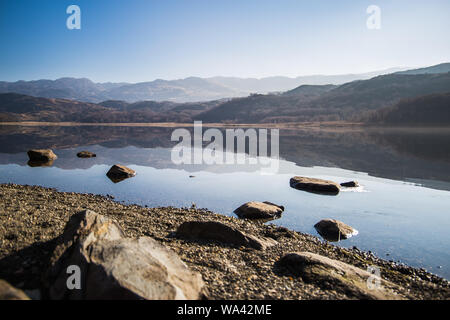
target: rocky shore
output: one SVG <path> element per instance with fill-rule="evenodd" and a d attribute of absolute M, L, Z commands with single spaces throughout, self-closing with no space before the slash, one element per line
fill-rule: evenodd
<path fill-rule="evenodd" d="M 206 299 L 352 299 L 381 298 L 414 299 L 450 299 L 450 282 L 425 271 L 389 262 L 357 249 L 344 249 L 325 242 L 313 236 L 289 230 L 285 228 L 216 214 L 206 209 L 190 208 L 147 208 L 119 203 L 110 198 L 97 195 L 59 192 L 48 188 L 10 184 L 0 184 L 0 278 L 23 291 L 31 298 L 43 298 L 43 277 L 48 271 L 55 250 L 69 220 L 76 213 L 88 209 L 117 223 L 127 238 L 151 237 L 163 246 L 176 253 L 189 269 L 200 274 L 205 284 L 202 297 Z M 368 267 L 378 267 L 382 280 L 381 284 L 390 291 L 380 295 L 374 294 L 367 288 L 354 284 L 360 284 Z M 225 237 L 215 239 L 212 229 L 231 234 L 234 240 L 230 241 Z"/>

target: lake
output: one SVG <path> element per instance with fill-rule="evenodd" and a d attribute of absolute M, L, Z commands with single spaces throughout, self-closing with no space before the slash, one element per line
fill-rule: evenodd
<path fill-rule="evenodd" d="M 112 195 L 116 200 L 147 206 L 166 206 L 189 207 L 194 203 L 198 208 L 207 208 L 218 213 L 235 216 L 232 211 L 247 201 L 269 201 L 285 206 L 285 211 L 280 219 L 267 222 L 319 236 L 313 226 L 321 219 L 332 218 L 340 220 L 360 231 L 358 235 L 335 244 L 345 247 L 356 246 L 362 250 L 371 251 L 379 257 L 426 269 L 445 278 L 450 278 L 450 142 L 450 130 L 422 129 L 353 128 L 349 129 L 280 129 L 279 148 L 280 157 L 279 170 L 274 174 L 263 174 L 260 164 L 192 165 L 187 164 L 177 165 L 171 159 L 172 148 L 177 143 L 170 140 L 174 128 L 153 127 L 68 126 L 4 126 L 0 127 L 0 183 L 14 183 L 52 187 L 65 191 Z M 363 186 L 355 190 L 348 189 L 335 196 L 320 195 L 292 189 L 288 180 L 295 175 L 320 178 L 341 182 L 356 180 Z M 28 158 L 26 151 L 33 148 L 52 148 L 58 157 L 50 167 L 31 167 L 27 165 Z M 111 165 L 120 163 L 136 170 L 137 176 L 114 184 L 105 174 Z M 76 153 L 86 149 L 97 154 L 96 158 L 85 159 L 77 158 Z"/>

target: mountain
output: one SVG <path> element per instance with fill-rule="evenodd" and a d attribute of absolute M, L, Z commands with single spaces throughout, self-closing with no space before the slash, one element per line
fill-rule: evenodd
<path fill-rule="evenodd" d="M 302 85 L 321 85 L 332 84 L 337 85 L 357 80 L 368 79 L 380 75 L 396 72 L 400 70 L 404 70 L 404 68 L 390 68 L 390 69 L 358 74 L 330 75 L 315 75 L 294 77 L 294 78 L 278 76 L 274 77 L 268 77 L 259 79 L 253 78 L 221 77 L 217 77 L 207 78 L 207 80 L 236 90 L 244 91 L 248 93 L 261 93 L 259 94 L 278 92 L 282 92 L 290 90 Z"/>
<path fill-rule="evenodd" d="M 95 83 L 88 79 L 62 78 L 55 80 L 43 80 L 8 82 L 0 82 L 0 93 L 18 93 L 38 97 L 66 99 L 95 103 L 110 100 L 121 100 L 130 103 L 149 100 L 156 101 L 189 102 L 216 100 L 225 98 L 244 97 L 252 93 L 258 93 L 265 94 L 270 92 L 290 90 L 305 84 L 315 85 L 332 84 L 341 84 L 359 79 L 367 79 L 377 75 L 398 71 L 398 69 L 387 70 L 361 74 L 335 75 L 328 76 L 324 75 L 304 76 L 295 78 L 283 77 L 269 77 L 260 79 L 223 77 L 203 78 L 196 77 L 174 80 L 157 80 L 132 84 L 128 83 Z"/>
<path fill-rule="evenodd" d="M 450 88 L 450 72 L 441 74 L 421 74 L 415 75 L 393 74 L 380 76 L 367 80 L 360 80 L 347 83 L 330 90 L 326 87 L 321 89 L 322 93 L 314 97 L 308 97 L 285 94 L 254 95 L 244 98 L 236 98 L 224 103 L 217 107 L 200 114 L 194 118 L 208 122 L 216 122 L 225 121 L 242 123 L 263 122 L 291 122 L 345 120 L 351 120 L 363 112 L 396 104 L 402 99 L 416 97 L 429 94 L 448 92 Z M 302 92 L 304 88 L 299 87 L 295 90 Z"/>
<path fill-rule="evenodd" d="M 450 63 L 441 63 L 443 64 L 434 65 L 434 66 L 417 69 L 408 70 L 399 72 L 396 73 L 400 74 L 408 74 L 412 75 L 421 74 L 428 74 L 445 73 L 450 72 Z"/>
<path fill-rule="evenodd" d="M 338 86 L 334 85 L 329 85 L 302 85 L 298 87 L 283 93 L 284 96 L 288 96 L 309 97 L 316 97 L 321 95 L 324 93 L 336 88 Z"/>
<path fill-rule="evenodd" d="M 122 99 L 106 99 L 102 102 L 93 103 L 68 99 L 38 97 L 14 93 L 0 94 L 0 121 L 31 121 L 114 122 L 191 122 L 197 119 L 205 122 L 248 123 L 308 122 L 313 121 L 359 121 L 363 115 L 367 116 L 368 112 L 394 106 L 404 99 L 413 99 L 423 96 L 450 92 L 450 73 L 431 73 L 441 68 L 431 68 L 428 73 L 410 74 L 396 73 L 378 76 L 367 80 L 357 80 L 337 86 L 332 84 L 318 85 L 302 85 L 282 93 L 254 94 L 244 97 L 211 100 L 206 102 L 144 101 L 130 103 Z M 97 93 L 98 97 L 107 95 L 110 90 L 121 90 L 122 94 L 141 96 L 149 87 L 149 83 L 141 83 L 139 88 L 134 85 L 119 85 L 107 84 L 111 89 L 106 89 L 106 85 L 95 84 L 87 79 L 75 79 L 65 78 L 52 82 L 41 80 L 39 85 L 34 82 L 27 89 L 35 93 L 44 88 L 49 91 L 57 90 L 73 95 L 75 91 L 83 92 L 87 96 Z M 200 86 L 212 93 L 217 85 L 206 85 L 204 79 L 190 78 L 171 83 L 172 88 L 177 83 L 194 96 L 196 87 Z M 167 88 L 169 81 L 159 80 L 161 88 Z M 65 91 L 64 87 L 73 82 L 74 86 Z M 435 108 L 429 112 L 442 112 Z M 420 101 L 413 104 L 418 105 L 426 102 Z M 22 85 L 23 81 L 14 84 Z"/>
<path fill-rule="evenodd" d="M 150 102 L 150 107 L 136 108 L 131 111 L 96 104 L 65 99 L 54 99 L 35 97 L 13 93 L 7 93 L 5 94 L 0 94 L 0 122 L 32 121 L 55 122 L 71 122 L 104 123 L 108 122 L 112 123 L 129 122 L 190 122 L 192 119 L 192 114 L 197 114 L 199 111 L 190 113 L 189 109 L 174 112 L 169 109 L 163 111 L 165 104 L 156 102 Z M 206 105 L 202 110 L 208 109 L 208 105 Z M 160 108 L 157 104 L 161 104 Z"/>
<path fill-rule="evenodd" d="M 416 98 L 402 100 L 396 105 L 383 108 L 370 112 L 363 118 L 367 123 L 389 125 L 397 125 L 432 126 L 450 126 L 450 91 L 446 93 L 429 95 Z"/>

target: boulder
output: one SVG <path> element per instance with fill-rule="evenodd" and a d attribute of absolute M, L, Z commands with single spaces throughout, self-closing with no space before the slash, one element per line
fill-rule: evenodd
<path fill-rule="evenodd" d="M 350 182 L 345 182 L 340 184 L 341 187 L 359 187 L 359 185 L 357 181 L 348 181 Z"/>
<path fill-rule="evenodd" d="M 272 219 L 279 218 L 284 210 L 284 207 L 275 204 L 267 201 L 265 202 L 261 202 L 251 201 L 253 202 L 248 202 L 242 205 L 234 211 L 240 218 L 247 219 Z"/>
<path fill-rule="evenodd" d="M 183 238 L 193 240 L 205 240 L 221 242 L 221 243 L 252 248 L 258 250 L 263 250 L 278 243 L 275 240 L 263 237 L 257 237 L 253 235 L 247 234 L 235 228 L 219 222 L 209 221 L 206 222 L 202 221 L 191 221 L 189 222 L 185 222 L 180 225 L 176 231 L 177 235 Z"/>
<path fill-rule="evenodd" d="M 105 299 L 109 300 L 114 299 L 126 300 L 131 299 L 169 300 L 176 299 L 197 299 L 201 297 L 204 286 L 201 275 L 190 270 L 180 259 L 176 254 L 149 237 L 142 237 L 138 239 L 125 238 L 123 232 L 116 222 L 87 209 L 74 215 L 70 219 L 54 251 L 45 279 L 46 295 L 51 299 Z M 79 289 L 75 288 L 68 289 L 69 277 L 74 276 L 76 271 L 67 267 L 78 267 L 81 280 Z"/>
<path fill-rule="evenodd" d="M 135 171 L 127 167 L 122 165 L 116 164 L 117 165 L 113 165 L 107 173 L 107 176 L 115 183 L 119 182 L 125 179 L 132 177 L 136 175 Z"/>
<path fill-rule="evenodd" d="M 33 162 L 46 162 L 51 161 L 57 159 L 57 157 L 53 152 L 52 150 L 48 149 L 32 149 L 27 152 L 30 161 Z"/>
<path fill-rule="evenodd" d="M 82 151 L 77 153 L 77 156 L 81 158 L 89 158 L 96 157 L 96 154 L 89 151 Z"/>
<path fill-rule="evenodd" d="M 320 179 L 304 177 L 296 176 L 290 179 L 290 186 L 295 189 L 302 190 L 314 193 L 325 194 L 338 194 L 340 190 L 340 185 L 332 181 Z"/>
<path fill-rule="evenodd" d="M 290 273 L 301 278 L 306 282 L 311 283 L 326 289 L 330 288 L 335 291 L 340 292 L 351 298 L 362 299 L 377 299 L 388 300 L 405 299 L 405 297 L 398 293 L 400 288 L 396 285 L 376 275 L 364 270 L 351 265 L 316 254 L 308 252 L 298 252 L 294 253 L 289 253 L 283 256 L 277 263 L 277 267 L 282 267 Z"/>
<path fill-rule="evenodd" d="M 342 222 L 338 220 L 332 219 L 323 219 L 314 225 L 315 228 L 320 235 L 325 239 L 329 241 L 338 241 L 343 240 L 349 238 L 358 234 L 358 231 Z"/>
<path fill-rule="evenodd" d="M 21 290 L 14 287 L 7 282 L 3 280 L 0 279 L 0 300 L 30 300 L 30 298 Z"/>

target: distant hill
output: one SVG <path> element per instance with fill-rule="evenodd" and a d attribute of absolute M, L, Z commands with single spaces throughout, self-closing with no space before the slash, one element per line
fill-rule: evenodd
<path fill-rule="evenodd" d="M 0 94 L 0 121 L 6 122 L 25 121 L 71 122 L 87 122 L 92 123 L 97 122 L 101 123 L 110 122 L 168 122 L 172 121 L 179 122 L 190 122 L 192 118 L 189 110 L 183 111 L 173 112 L 169 110 L 162 112 L 152 111 L 151 108 L 136 109 L 132 111 L 122 110 L 117 108 L 104 106 L 96 104 L 65 99 L 52 99 L 28 96 L 14 93 L 7 93 L 5 94 Z M 158 104 L 156 101 L 152 103 Z"/>
<path fill-rule="evenodd" d="M 284 96 L 313 97 L 317 97 L 331 90 L 336 88 L 338 86 L 329 84 L 327 85 L 302 85 L 298 87 L 283 93 Z"/>
<path fill-rule="evenodd" d="M 233 99 L 201 114 L 194 118 L 208 122 L 216 122 L 225 121 L 246 123 L 253 122 L 290 122 L 344 120 L 351 120 L 363 112 L 393 105 L 402 99 L 415 97 L 430 94 L 447 92 L 450 88 L 450 73 L 442 74 L 425 74 L 413 75 L 393 74 L 380 76 L 367 80 L 354 81 L 342 85 L 330 90 L 322 89 L 322 93 L 314 97 L 306 97 L 301 95 L 287 94 L 253 95 L 249 97 Z M 299 87 L 292 92 L 302 92 L 305 88 Z"/>
<path fill-rule="evenodd" d="M 393 106 L 386 107 L 369 113 L 361 119 L 371 124 L 396 125 L 403 125 L 407 126 L 411 125 L 418 126 L 450 126 L 450 92 L 446 92 L 448 93 L 428 95 L 412 99 L 406 99 Z"/>
<path fill-rule="evenodd" d="M 411 75 L 422 74 L 428 74 L 445 73 L 450 72 L 450 63 L 441 63 L 443 64 L 434 65 L 434 66 L 416 69 L 409 70 L 398 72 L 396 73 L 399 74 L 407 74 Z"/>
<path fill-rule="evenodd" d="M 175 80 L 159 80 L 137 83 L 95 83 L 88 79 L 64 78 L 53 80 L 43 80 L 8 82 L 0 82 L 0 93 L 18 93 L 38 97 L 65 99 L 69 99 L 94 103 L 111 100 L 119 100 L 131 103 L 142 101 L 168 101 L 181 103 L 214 100 L 219 100 L 224 98 L 245 97 L 252 93 L 264 94 L 275 91 L 280 92 L 290 90 L 304 84 L 316 85 L 331 84 L 339 84 L 360 79 L 367 79 L 377 75 L 398 71 L 397 69 L 384 70 L 361 74 L 335 75 L 328 76 L 324 75 L 305 76 L 293 78 L 285 77 L 270 77 L 259 79 L 246 78 L 218 77 L 207 78 L 191 77 Z"/>

